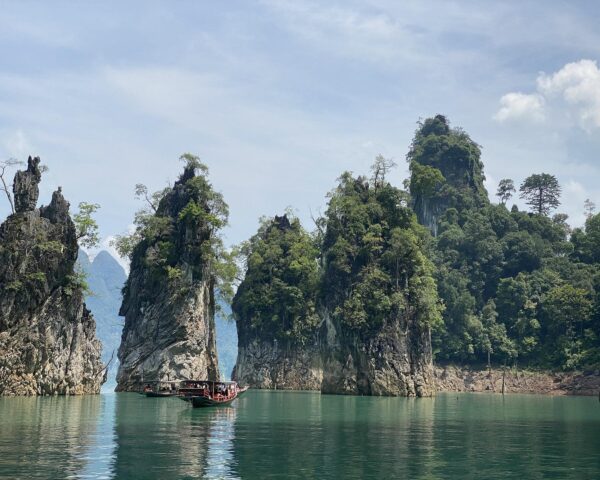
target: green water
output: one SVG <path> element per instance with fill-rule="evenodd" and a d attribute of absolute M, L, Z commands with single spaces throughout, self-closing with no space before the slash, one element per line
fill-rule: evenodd
<path fill-rule="evenodd" d="M 279 478 L 366 478 L 380 479 L 551 478 L 600 479 L 600 404 L 597 398 L 575 398 L 514 395 L 505 397 L 488 394 L 441 394 L 433 399 L 414 399 L 323 396 L 313 393 L 252 391 L 229 408 L 193 409 L 177 399 L 148 399 L 136 394 L 112 394 L 96 396 L 63 398 L 0 398 L 0 478 L 100 478 L 113 479 L 239 478 L 250 479 Z"/>

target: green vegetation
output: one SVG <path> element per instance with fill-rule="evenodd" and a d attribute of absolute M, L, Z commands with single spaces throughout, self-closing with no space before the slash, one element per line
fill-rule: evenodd
<path fill-rule="evenodd" d="M 397 319 L 403 325 L 416 324 L 432 328 L 433 350 L 438 361 L 480 364 L 486 363 L 519 364 L 533 367 L 571 369 L 597 368 L 600 364 L 600 217 L 591 201 L 585 202 L 586 226 L 572 231 L 564 214 L 549 215 L 560 203 L 560 186 L 554 175 L 534 174 L 523 181 L 519 192 L 534 212 L 506 207 L 516 190 L 512 179 L 501 180 L 497 193 L 500 204 L 490 204 L 483 182 L 485 178 L 478 145 L 463 130 L 450 127 L 446 118 L 440 115 L 420 122 L 407 158 L 412 176 L 405 183 L 411 195 L 386 181 L 386 174 L 394 163 L 378 156 L 369 178 L 343 173 L 336 188 L 330 194 L 326 214 L 316 221 L 317 231 L 313 238 L 303 231 L 295 218 L 287 229 L 280 228 L 278 218 L 264 222 L 256 236 L 246 245 L 247 273 L 234 302 L 234 315 L 245 322 L 246 332 L 257 331 L 263 337 L 306 341 L 318 326 L 314 311 L 327 312 L 340 326 L 362 338 Z M 294 244 L 304 245 L 302 263 L 309 267 L 303 280 L 294 275 L 292 250 Z M 416 223 L 415 215 L 430 231 Z"/>
<path fill-rule="evenodd" d="M 232 253 L 224 248 L 220 230 L 227 225 L 228 207 L 220 193 L 215 191 L 208 179 L 208 169 L 195 155 L 185 154 L 179 158 L 185 165 L 183 172 L 173 187 L 168 187 L 151 194 L 145 185 L 139 184 L 135 187 L 136 198 L 144 200 L 145 206 L 134 215 L 135 230 L 129 234 L 117 236 L 112 243 L 120 254 L 131 259 L 133 268 L 142 263 L 150 270 L 150 284 L 145 285 L 148 295 L 163 288 L 165 279 L 172 290 L 185 291 L 193 280 L 209 280 L 223 299 L 229 301 L 233 295 L 232 285 L 237 271 Z"/>
<path fill-rule="evenodd" d="M 241 340 L 251 337 L 258 337 L 269 340 L 276 340 L 288 343 L 304 344 L 310 340 L 319 322 L 316 310 L 316 303 L 319 274 L 317 258 L 318 251 L 313 238 L 302 228 L 298 219 L 288 214 L 281 217 L 262 219 L 258 232 L 240 248 L 246 269 L 246 274 L 238 289 L 233 301 L 232 308 L 238 324 L 238 334 Z"/>
<path fill-rule="evenodd" d="M 426 225 L 430 223 L 431 215 L 435 215 L 449 208 L 455 208 L 459 210 L 481 207 L 490 203 L 484 185 L 483 165 L 480 160 L 481 152 L 480 147 L 460 128 L 450 128 L 449 123 L 444 115 L 438 115 L 420 122 L 407 156 L 411 173 L 409 184 L 414 203 L 414 207 L 420 222 Z"/>
<path fill-rule="evenodd" d="M 562 368 L 585 368 L 599 364 L 600 338 L 600 217 L 587 207 L 589 213 L 585 228 L 571 231 L 565 214 L 547 215 L 560 204 L 560 186 L 554 176 L 546 174 L 533 175 L 524 180 L 520 188 L 521 195 L 532 208 L 534 213 L 521 212 L 515 205 L 510 211 L 505 206 L 515 190 L 513 180 L 502 179 L 497 194 L 501 204 L 494 206 L 483 200 L 483 166 L 479 161 L 478 148 L 463 131 L 449 128 L 444 117 L 438 116 L 421 123 L 408 158 L 411 171 L 410 185 L 414 208 L 422 213 L 419 218 L 436 234 L 429 253 L 435 264 L 439 294 L 445 306 L 442 323 L 434 324 L 433 341 L 437 359 L 468 363 L 498 362 L 527 364 L 531 366 Z M 417 186 L 422 184 L 423 166 L 438 168 L 445 179 L 425 192 Z M 422 212 L 435 212 L 428 216 Z"/>
<path fill-rule="evenodd" d="M 80 246 L 91 248 L 97 246 L 99 243 L 98 225 L 92 215 L 100 208 L 101 205 L 82 202 L 79 205 L 79 211 L 73 215 L 73 221 L 75 225 L 77 239 Z"/>
<path fill-rule="evenodd" d="M 500 180 L 496 195 L 500 199 L 500 203 L 504 205 L 511 199 L 513 195 L 516 191 L 513 180 L 511 179 L 504 179 Z"/>
<path fill-rule="evenodd" d="M 65 278 L 64 290 L 67 295 L 72 295 L 74 292 L 81 291 L 84 296 L 93 294 L 89 288 L 87 281 L 87 275 L 79 265 L 76 265 L 72 275 L 67 275 Z"/>
<path fill-rule="evenodd" d="M 426 331 L 441 321 L 441 310 L 432 273 L 433 266 L 423 252 L 430 236 L 425 228 L 419 225 L 413 212 L 407 205 L 407 193 L 392 186 L 386 179 L 386 174 L 395 164 L 379 155 L 372 166 L 372 178 L 356 177 L 346 171 L 339 179 L 339 184 L 329 195 L 329 204 L 324 217 L 317 220 L 318 232 L 314 237 L 305 232 L 296 218 L 285 216 L 263 221 L 257 234 L 242 247 L 246 263 L 246 275 L 234 299 L 233 308 L 242 342 L 252 334 L 261 338 L 299 344 L 312 340 L 319 323 L 318 310 L 327 310 L 346 335 L 367 337 L 387 324 L 396 325 L 404 331 L 416 327 Z"/>
<path fill-rule="evenodd" d="M 560 204 L 559 197 L 560 199 L 561 188 L 555 176 L 545 173 L 532 175 L 525 180 L 520 187 L 521 198 L 525 199 L 527 204 L 534 209 L 532 210 L 539 214 L 548 215 L 551 210 L 557 208 Z"/>
<path fill-rule="evenodd" d="M 435 283 L 432 276 L 432 264 L 423 253 L 430 234 L 419 225 L 412 210 L 406 206 L 406 193 L 390 184 L 382 175 L 370 178 L 354 177 L 346 171 L 339 179 L 339 184 L 329 195 L 329 203 L 322 224 L 325 228 L 321 248 L 323 271 L 320 295 L 323 303 L 342 326 L 357 333 L 367 333 L 378 329 L 388 322 L 398 322 L 406 329 L 415 324 L 426 328 L 439 323 L 441 310 L 437 297 Z"/>

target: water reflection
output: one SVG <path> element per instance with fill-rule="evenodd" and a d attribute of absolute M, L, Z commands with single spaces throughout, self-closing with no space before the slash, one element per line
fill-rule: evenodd
<path fill-rule="evenodd" d="M 229 408 L 193 409 L 176 398 L 151 399 L 135 394 L 119 394 L 84 397 L 34 398 L 0 398 L 0 478 L 57 478 L 153 479 L 230 478 L 256 479 L 271 478 L 457 478 L 600 478 L 600 409 L 596 399 L 463 394 L 459 395 L 440 395 L 433 399 L 417 399 L 323 396 L 313 393 L 252 391 Z"/>
<path fill-rule="evenodd" d="M 103 407 L 103 399 L 99 396 L 86 396 L 82 397 L 30 397 L 0 398 L 0 478 L 38 478 L 49 479 L 80 478 L 86 467 L 90 455 L 95 446 L 99 415 Z"/>
<path fill-rule="evenodd" d="M 112 472 L 113 478 L 153 478 L 168 479 L 195 478 L 235 478 L 231 468 L 233 461 L 232 443 L 236 416 L 236 408 L 194 409 L 175 398 L 163 399 L 152 399 L 133 394 L 118 394 L 116 402 L 116 418 L 114 428 L 116 443 L 115 459 Z"/>

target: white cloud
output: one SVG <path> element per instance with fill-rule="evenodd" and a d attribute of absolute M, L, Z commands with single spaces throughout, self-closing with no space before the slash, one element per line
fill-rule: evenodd
<path fill-rule="evenodd" d="M 600 73 L 596 61 L 588 60 L 581 60 L 566 65 L 554 74 L 548 75 L 541 73 L 537 80 L 538 90 L 549 99 L 558 97 L 563 99 L 582 128 L 587 131 L 600 127 Z"/>
<path fill-rule="evenodd" d="M 545 110 L 544 112 L 545 100 L 540 94 L 525 94 L 517 92 L 505 94 L 500 100 L 501 109 L 494 115 L 494 119 L 501 123 L 510 120 L 530 120 L 536 122 L 543 122 L 545 118 Z"/>
<path fill-rule="evenodd" d="M 505 95 L 500 99 L 501 108 L 494 116 L 495 121 L 502 122 L 512 119 L 530 120 L 536 122 L 543 120 L 548 116 L 548 110 L 552 110 L 559 122 L 575 123 L 584 130 L 588 132 L 600 127 L 600 73 L 596 61 L 583 59 L 576 62 L 569 63 L 553 74 L 540 73 L 537 78 L 536 85 L 536 92 L 529 94 L 514 92 Z"/>

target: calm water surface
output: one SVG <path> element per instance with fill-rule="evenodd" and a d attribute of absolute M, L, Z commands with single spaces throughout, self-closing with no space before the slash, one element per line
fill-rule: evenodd
<path fill-rule="evenodd" d="M 556 397 L 513 395 L 504 397 L 490 394 L 439 394 L 435 399 L 413 399 L 324 396 L 314 393 L 252 391 L 229 408 L 193 409 L 177 399 L 149 399 L 136 394 L 111 394 L 95 396 L 62 398 L 0 398 L 0 479 L 32 478 L 55 479 L 71 478 L 144 479 L 227 478 L 259 479 L 270 478 L 460 479 L 471 478 L 553 478 L 600 479 L 600 404 L 597 398 Z"/>

